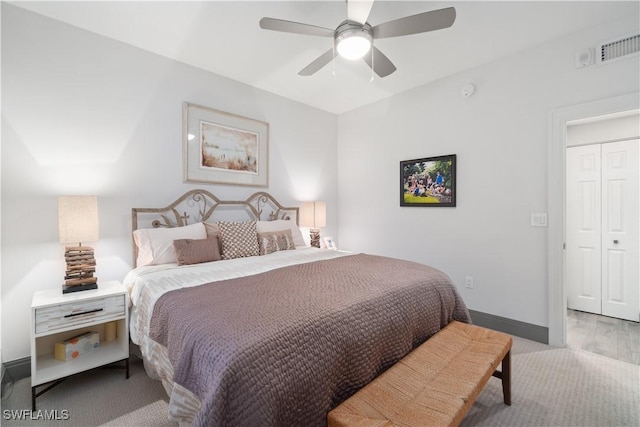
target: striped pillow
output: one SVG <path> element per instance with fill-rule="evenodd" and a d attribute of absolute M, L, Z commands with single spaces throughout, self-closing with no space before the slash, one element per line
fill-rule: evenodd
<path fill-rule="evenodd" d="M 259 254 L 264 255 L 279 251 L 296 249 L 291 230 L 289 229 L 270 232 L 258 232 Z"/>

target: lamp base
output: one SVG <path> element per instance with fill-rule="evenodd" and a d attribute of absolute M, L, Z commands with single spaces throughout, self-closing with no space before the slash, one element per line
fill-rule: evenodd
<path fill-rule="evenodd" d="M 62 288 L 62 292 L 63 294 L 81 291 L 98 289 L 98 287 L 97 283 L 86 283 L 88 284 L 72 285 L 63 285 Z"/>
<path fill-rule="evenodd" d="M 319 229 L 310 229 L 310 246 L 320 248 L 320 234 Z"/>
<path fill-rule="evenodd" d="M 67 264 L 67 268 L 65 274 L 65 281 L 62 290 L 63 294 L 81 291 L 97 289 L 97 277 L 93 277 L 96 267 L 93 248 L 79 245 L 75 247 L 66 247 L 65 254 L 65 259 Z"/>

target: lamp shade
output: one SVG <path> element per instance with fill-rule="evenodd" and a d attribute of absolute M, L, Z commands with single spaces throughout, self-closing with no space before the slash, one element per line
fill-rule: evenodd
<path fill-rule="evenodd" d="M 316 228 L 326 227 L 326 202 L 320 201 L 314 202 L 304 202 L 302 207 L 301 214 L 301 226 L 305 227 Z"/>
<path fill-rule="evenodd" d="M 58 196 L 59 239 L 60 243 L 74 243 L 89 242 L 98 240 L 99 232 L 98 210 L 97 203 L 97 196 Z"/>

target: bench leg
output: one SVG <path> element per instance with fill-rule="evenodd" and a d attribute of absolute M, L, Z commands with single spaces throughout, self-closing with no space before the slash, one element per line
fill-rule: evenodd
<path fill-rule="evenodd" d="M 505 404 L 511 406 L 511 370 L 510 351 L 506 353 L 506 354 L 502 362 L 502 374 L 501 376 L 504 400 Z"/>
<path fill-rule="evenodd" d="M 497 378 L 501 379 L 502 383 L 503 395 L 505 404 L 511 406 L 511 370 L 510 351 L 508 351 L 504 357 L 501 363 L 502 371 L 495 371 L 492 375 Z"/>

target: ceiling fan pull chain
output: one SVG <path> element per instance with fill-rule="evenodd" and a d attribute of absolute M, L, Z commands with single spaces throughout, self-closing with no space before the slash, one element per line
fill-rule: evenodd
<path fill-rule="evenodd" d="M 333 47 L 333 52 L 332 67 L 333 67 L 332 71 L 332 75 L 335 79 L 336 76 L 335 65 L 335 60 L 336 54 L 335 49 L 336 51 L 336 45 L 334 40 Z"/>
<path fill-rule="evenodd" d="M 372 42 L 370 50 L 371 54 L 371 75 L 370 82 L 371 84 L 374 80 L 374 68 L 375 66 L 374 61 L 373 48 L 373 44 Z"/>

